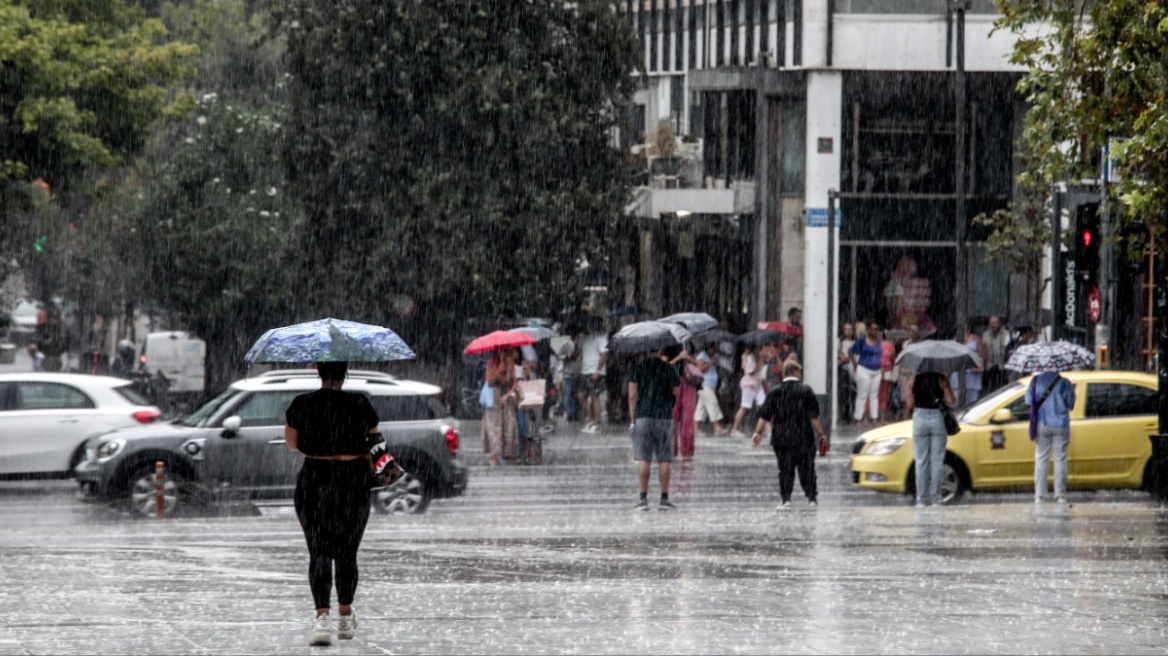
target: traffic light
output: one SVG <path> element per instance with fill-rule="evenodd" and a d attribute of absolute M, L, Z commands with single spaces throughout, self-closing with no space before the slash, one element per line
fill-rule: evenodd
<path fill-rule="evenodd" d="M 1078 206 L 1076 212 L 1074 250 L 1076 276 L 1089 287 L 1096 283 L 1098 274 L 1100 259 L 1100 253 L 1102 238 L 1100 232 L 1099 203 L 1087 203 Z"/>

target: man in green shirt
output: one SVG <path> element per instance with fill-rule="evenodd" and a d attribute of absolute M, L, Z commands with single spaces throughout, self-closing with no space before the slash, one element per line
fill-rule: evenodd
<path fill-rule="evenodd" d="M 661 492 L 659 507 L 662 511 L 676 508 L 669 500 L 668 495 L 673 448 L 672 415 L 675 397 L 679 390 L 680 382 L 678 371 L 662 359 L 660 351 L 653 351 L 630 367 L 628 378 L 629 409 L 634 456 L 637 463 L 640 498 L 635 508 L 648 511 L 649 507 L 647 497 L 651 462 L 656 456 Z"/>

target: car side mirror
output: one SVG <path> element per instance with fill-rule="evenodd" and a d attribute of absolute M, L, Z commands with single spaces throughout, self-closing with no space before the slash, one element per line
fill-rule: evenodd
<path fill-rule="evenodd" d="M 232 438 L 236 436 L 241 427 L 242 421 L 239 416 L 232 416 L 225 419 L 222 425 L 223 429 L 221 436 L 225 438 Z"/>
<path fill-rule="evenodd" d="M 991 423 L 998 424 L 1003 424 L 1012 422 L 1014 419 L 1013 413 L 1008 409 L 1003 408 L 994 413 L 991 418 Z"/>

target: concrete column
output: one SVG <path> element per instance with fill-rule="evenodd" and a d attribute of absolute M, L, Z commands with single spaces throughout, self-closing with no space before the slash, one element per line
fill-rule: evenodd
<path fill-rule="evenodd" d="M 829 190 L 840 188 L 842 79 L 841 73 L 830 71 L 817 71 L 807 74 L 807 128 L 806 205 L 808 214 L 815 210 L 826 211 Z M 830 326 L 828 321 L 827 292 L 828 273 L 827 268 L 828 233 L 826 227 L 813 227 L 809 225 L 804 232 L 804 289 L 803 300 L 804 344 L 804 381 L 820 394 L 826 393 L 826 373 L 823 369 L 828 350 L 834 343 L 834 315 Z M 820 152 L 820 139 L 830 139 L 830 152 Z M 835 261 L 839 262 L 838 251 Z"/>
<path fill-rule="evenodd" d="M 795 0 L 802 3 L 803 7 L 802 16 L 803 20 L 802 33 L 802 67 L 807 68 L 821 68 L 826 66 L 828 9 L 826 0 Z"/>

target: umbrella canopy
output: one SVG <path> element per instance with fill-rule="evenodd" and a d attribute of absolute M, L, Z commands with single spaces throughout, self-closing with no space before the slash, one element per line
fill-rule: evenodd
<path fill-rule="evenodd" d="M 799 327 L 789 323 L 781 321 L 769 321 L 767 322 L 759 322 L 757 326 L 758 330 L 767 330 L 781 333 L 792 336 L 799 336 L 803 334 L 803 330 Z"/>
<path fill-rule="evenodd" d="M 524 333 L 531 336 L 538 342 L 557 336 L 556 332 L 550 328 L 542 326 L 525 326 L 521 327 L 513 328 L 508 332 Z"/>
<path fill-rule="evenodd" d="M 930 371 L 945 374 L 981 367 L 981 359 L 977 353 L 964 344 L 954 341 L 926 340 L 918 343 L 906 345 L 896 361 L 902 372 L 915 373 L 923 371 Z"/>
<path fill-rule="evenodd" d="M 272 329 L 264 333 L 244 356 L 245 361 L 251 363 L 297 363 L 320 362 L 371 362 L 413 359 L 417 356 L 404 341 L 393 331 L 384 327 L 329 318 Z"/>
<path fill-rule="evenodd" d="M 659 320 L 662 321 L 679 324 L 683 326 L 690 332 L 694 334 L 714 329 L 718 324 L 718 320 L 706 313 L 696 312 L 687 312 L 670 315 Z"/>
<path fill-rule="evenodd" d="M 787 341 L 792 337 L 788 334 L 771 330 L 756 329 L 738 336 L 737 341 L 744 344 L 756 346 Z"/>
<path fill-rule="evenodd" d="M 502 348 L 517 348 L 521 346 L 535 344 L 538 340 L 531 335 L 524 332 L 519 332 L 504 330 L 500 330 L 476 338 L 468 344 L 463 353 L 468 355 L 484 353 Z"/>
<path fill-rule="evenodd" d="M 691 338 L 691 334 L 683 327 L 677 324 L 663 321 L 646 321 L 632 324 L 626 326 L 613 335 L 609 342 L 609 349 L 616 353 L 635 353 L 652 351 L 667 347 L 680 345 Z"/>
<path fill-rule="evenodd" d="M 1056 341 L 1052 342 L 1042 342 L 1020 346 L 1011 354 L 1006 363 L 1005 368 L 1012 371 L 1023 373 L 1029 373 L 1055 371 L 1064 371 L 1093 368 L 1095 363 L 1095 355 L 1082 347 L 1066 341 Z"/>
<path fill-rule="evenodd" d="M 694 343 L 703 345 L 720 342 L 734 342 L 738 339 L 735 334 L 722 330 L 709 330 L 692 336 Z"/>

